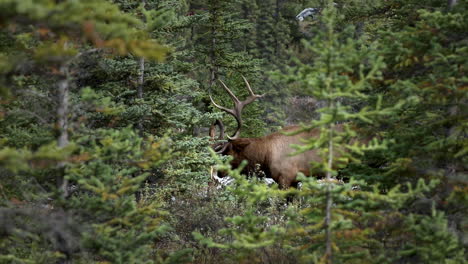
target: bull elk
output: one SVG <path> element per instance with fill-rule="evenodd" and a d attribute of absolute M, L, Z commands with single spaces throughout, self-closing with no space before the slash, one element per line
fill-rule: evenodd
<path fill-rule="evenodd" d="M 301 128 L 298 126 L 290 126 L 285 128 L 278 132 L 273 133 L 266 136 L 255 138 L 240 138 L 240 132 L 243 123 L 241 116 L 243 108 L 264 95 L 258 95 L 253 92 L 247 80 L 243 77 L 250 95 L 244 101 L 240 101 L 228 87 L 220 79 L 220 82 L 225 90 L 234 102 L 234 108 L 230 109 L 224 107 L 216 104 L 210 94 L 210 99 L 214 106 L 223 111 L 233 116 L 237 122 L 237 128 L 232 136 L 227 136 L 227 142 L 216 143 L 212 146 L 216 153 L 223 155 L 229 155 L 233 157 L 231 164 L 232 168 L 237 168 L 243 160 L 249 162 L 242 172 L 244 174 L 255 172 L 258 165 L 260 170 L 264 172 L 267 178 L 271 178 L 279 184 L 281 188 L 286 188 L 297 185 L 296 175 L 300 172 L 306 176 L 310 176 L 311 162 L 319 162 L 323 159 L 319 156 L 318 150 L 312 150 L 293 156 L 289 155 L 295 151 L 291 146 L 293 144 L 301 144 L 301 139 L 313 137 L 318 137 L 320 132 L 316 129 L 291 136 L 283 134 L 296 131 Z M 216 127 L 220 129 L 218 140 L 223 140 L 225 136 L 224 124 L 219 120 L 216 120 L 210 127 L 210 135 L 213 140 L 216 133 Z M 335 127 L 340 130 L 342 129 L 341 124 Z M 214 169 L 211 173 L 216 173 Z"/>

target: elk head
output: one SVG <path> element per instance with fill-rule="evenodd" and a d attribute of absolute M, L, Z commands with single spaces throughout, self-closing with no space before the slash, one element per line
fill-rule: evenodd
<path fill-rule="evenodd" d="M 245 147 L 250 144 L 250 139 L 246 138 L 240 138 L 240 132 L 243 124 L 242 117 L 241 118 L 243 108 L 254 101 L 258 98 L 263 97 L 263 95 L 258 95 L 253 92 L 246 78 L 242 76 L 243 79 L 249 92 L 249 96 L 244 101 L 240 101 L 226 85 L 223 81 L 219 80 L 225 90 L 234 102 L 234 107 L 231 109 L 218 105 L 213 99 L 210 94 L 210 99 L 214 106 L 219 109 L 233 116 L 237 122 L 237 128 L 232 136 L 227 136 L 227 142 L 216 143 L 212 146 L 216 153 L 223 155 L 229 155 L 233 157 L 231 164 L 234 169 L 246 158 L 243 153 Z M 223 140 L 225 136 L 224 126 L 221 120 L 217 120 L 211 125 L 209 134 L 212 139 L 215 139 L 216 127 L 218 127 L 220 131 L 217 140 Z M 213 177 L 214 170 L 212 168 L 212 179 Z"/>

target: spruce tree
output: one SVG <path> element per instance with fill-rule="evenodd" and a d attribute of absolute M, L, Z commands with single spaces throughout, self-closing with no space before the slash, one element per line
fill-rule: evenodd
<path fill-rule="evenodd" d="M 168 48 L 159 44 L 147 33 L 142 30 L 141 22 L 132 15 L 121 12 L 117 6 L 107 1 L 19 1 L 8 0 L 0 2 L 2 17 L 2 55 L 5 59 L 2 68 L 2 87 L 7 97 L 1 98 L 12 102 L 1 106 L 6 115 L 1 121 L 2 137 L 2 165 L 1 172 L 7 186 L 13 186 L 2 201 L 2 241 L 1 260 L 11 262 L 68 263 L 74 261 L 105 260 L 117 263 L 139 262 L 158 257 L 150 249 L 154 240 L 164 229 L 159 219 L 163 211 L 155 208 L 156 204 L 136 203 L 134 193 L 148 176 L 148 170 L 163 162 L 169 150 L 161 140 L 139 138 L 128 128 L 121 131 L 109 129 L 98 130 L 94 122 L 87 127 L 83 121 L 92 116 L 111 120 L 124 109 L 121 104 L 89 88 L 83 89 L 81 81 L 89 72 L 83 69 L 95 60 L 105 61 L 106 57 L 132 54 L 150 60 L 162 60 Z M 131 237 L 132 243 L 122 239 Z M 18 126 L 17 120 L 22 120 Z"/>
<path fill-rule="evenodd" d="M 378 242 L 373 239 L 372 234 L 377 227 L 374 222 L 383 221 L 382 212 L 389 209 L 395 212 L 414 196 L 423 191 L 428 191 L 428 187 L 421 180 L 414 191 L 409 185 L 406 192 L 396 187 L 384 193 L 361 182 L 352 181 L 337 187 L 335 178 L 338 174 L 338 169 L 349 162 L 359 162 L 359 157 L 364 151 L 385 149 L 388 142 L 371 139 L 364 135 L 360 135 L 356 127 L 363 123 L 370 123 L 377 117 L 390 115 L 402 105 L 399 101 L 391 108 L 381 108 L 382 96 L 370 97 L 363 93 L 372 88 L 372 83 L 381 79 L 381 72 L 384 66 L 382 57 L 378 55 L 375 43 L 368 46 L 363 45 L 361 40 L 351 38 L 355 34 L 350 26 L 338 33 L 337 22 L 340 17 L 334 4 L 330 0 L 320 15 L 320 26 L 315 29 L 313 40 L 304 43 L 306 50 L 315 55 L 312 62 L 298 63 L 296 78 L 314 98 L 324 101 L 326 105 L 319 110 L 320 118 L 302 126 L 304 130 L 318 129 L 321 137 L 305 139 L 304 145 L 296 146 L 298 153 L 319 148 L 323 161 L 313 165 L 312 174 L 326 176 L 322 182 L 318 182 L 311 178 L 303 178 L 305 189 L 298 194 L 304 197 L 310 207 L 306 207 L 300 214 L 304 222 L 291 222 L 298 230 L 292 234 L 301 234 L 305 239 L 299 243 L 301 259 L 306 262 L 311 261 L 328 263 L 370 260 L 380 255 Z M 349 179 L 353 178 L 353 174 L 340 176 Z"/>

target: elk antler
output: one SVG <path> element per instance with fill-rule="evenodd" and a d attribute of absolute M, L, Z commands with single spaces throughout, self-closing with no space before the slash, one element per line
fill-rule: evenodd
<path fill-rule="evenodd" d="M 220 133 L 218 138 L 216 139 L 219 140 L 225 139 L 224 138 L 224 132 L 225 134 L 224 126 L 221 120 L 217 119 L 216 120 L 210 127 L 209 132 L 210 140 L 215 140 L 216 128 L 215 128 L 217 125 L 220 129 Z"/>
<path fill-rule="evenodd" d="M 213 141 L 215 140 L 216 131 L 216 126 L 218 126 L 220 130 L 219 135 L 219 136 L 216 140 L 220 140 L 224 139 L 225 132 L 224 127 L 224 126 L 221 120 L 217 119 L 216 120 L 210 127 L 209 132 L 210 140 Z M 223 153 L 226 149 L 228 145 L 227 142 L 220 142 L 212 145 L 213 150 L 217 153 Z"/>
<path fill-rule="evenodd" d="M 234 102 L 234 108 L 230 109 L 226 108 L 215 103 L 211 95 L 210 94 L 210 99 L 214 106 L 232 115 L 236 120 L 238 125 L 236 131 L 232 137 L 227 136 L 229 140 L 233 140 L 238 138 L 240 134 L 240 130 L 243 123 L 241 118 L 241 114 L 244 107 L 252 102 L 258 98 L 265 96 L 263 95 L 256 95 L 252 90 L 249 83 L 244 76 L 242 76 L 249 91 L 249 96 L 244 101 L 240 101 L 226 85 L 225 83 L 219 80 L 226 91 Z"/>

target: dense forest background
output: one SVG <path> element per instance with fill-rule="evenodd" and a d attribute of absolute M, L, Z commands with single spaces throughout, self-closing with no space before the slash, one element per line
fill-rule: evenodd
<path fill-rule="evenodd" d="M 256 0 L 0 0 L 0 263 L 466 263 L 468 240 L 468 117 L 468 6 L 465 0 Z M 346 146 L 354 153 L 340 169 L 325 169 L 328 177 L 340 179 L 340 184 L 304 177 L 302 189 L 280 190 L 277 185 L 268 186 L 256 177 L 246 178 L 210 151 L 209 126 L 217 119 L 222 119 L 230 135 L 236 126 L 235 120 L 212 106 L 209 95 L 222 105 L 230 106 L 231 102 L 217 80 L 223 80 L 241 99 L 248 95 L 242 76 L 248 80 L 255 92 L 266 95 L 245 108 L 242 137 L 259 137 L 291 124 L 302 124 L 303 131 L 318 128 L 328 137 L 306 140 L 299 151 L 316 148 L 324 151 L 323 169 L 331 146 Z M 210 167 L 216 164 L 237 180 L 228 187 L 219 187 L 210 178 Z M 360 146 L 345 140 L 358 135 L 374 138 L 370 145 Z M 333 134 L 334 124 L 354 124 L 345 134 Z M 301 20 L 295 17 L 306 8 L 316 8 L 316 13 Z"/>

